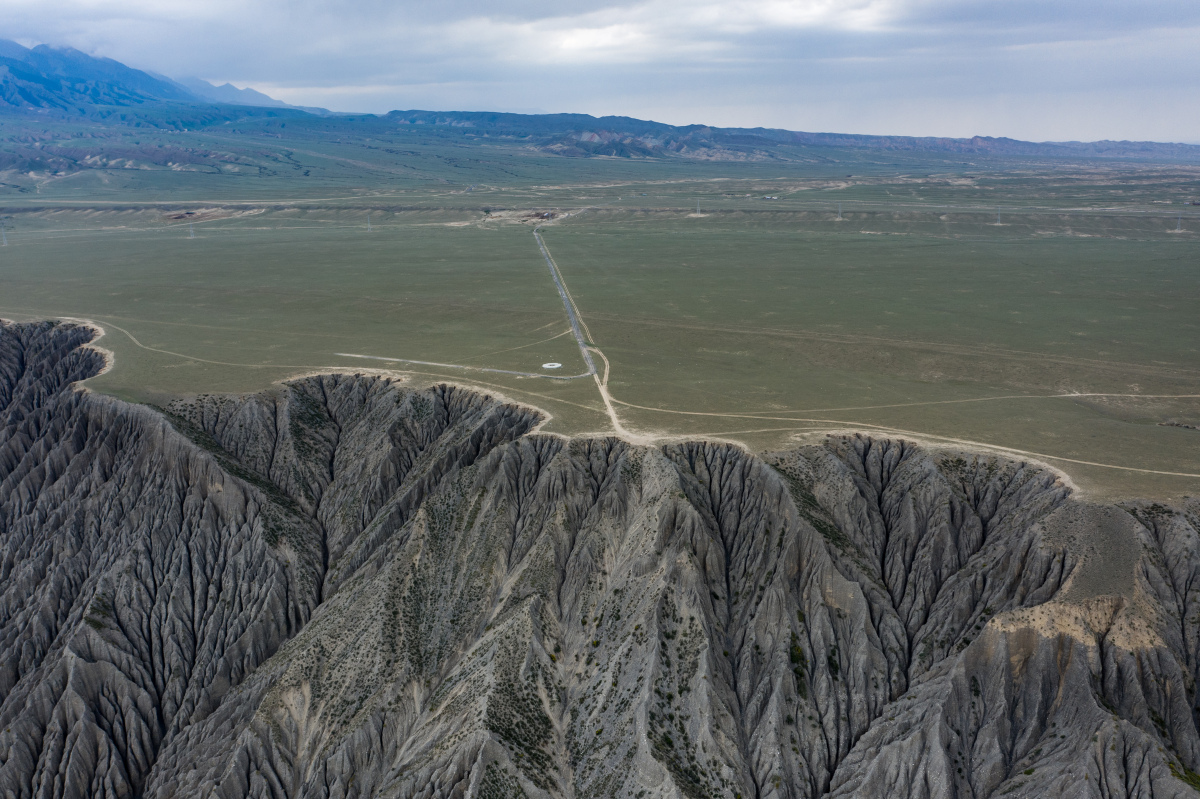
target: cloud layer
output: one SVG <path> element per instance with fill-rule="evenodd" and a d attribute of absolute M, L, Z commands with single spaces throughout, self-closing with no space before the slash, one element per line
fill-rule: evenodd
<path fill-rule="evenodd" d="M 294 103 L 379 112 L 396 108 L 575 111 L 632 115 L 671 122 L 916 135 L 1005 135 L 1036 140 L 1119 138 L 1200 141 L 1200 4 L 1192 0 L 758 0 L 644 0 L 447 2 L 294 0 L 208 0 L 201 4 L 148 0 L 59 0 L 49 12 L 43 0 L 0 0 L 8 38 L 67 45 L 175 77 L 193 76 L 255 88 Z"/>

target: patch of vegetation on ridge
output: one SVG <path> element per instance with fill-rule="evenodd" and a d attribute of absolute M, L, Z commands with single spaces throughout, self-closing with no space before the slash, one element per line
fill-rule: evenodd
<path fill-rule="evenodd" d="M 789 656 L 795 681 L 796 690 L 801 699 L 808 699 L 807 676 L 808 660 L 797 635 L 792 632 L 789 650 Z"/>
<path fill-rule="evenodd" d="M 101 631 L 107 628 L 108 621 L 112 619 L 114 610 L 112 597 L 99 592 L 92 601 L 84 618 L 85 623 L 97 631 Z"/>
<path fill-rule="evenodd" d="M 621 475 L 626 485 L 632 486 L 640 483 L 643 470 L 643 458 L 640 452 L 630 451 L 626 453 L 621 466 Z"/>
<path fill-rule="evenodd" d="M 790 494 L 800 515 L 830 543 L 856 563 L 868 574 L 873 574 L 866 561 L 865 553 L 829 519 L 812 490 L 813 486 L 796 469 L 777 462 L 768 462 L 768 465 L 784 479 Z"/>
<path fill-rule="evenodd" d="M 1200 775 L 1184 766 L 1168 760 L 1170 771 L 1173 776 L 1196 790 L 1200 790 Z"/>
<path fill-rule="evenodd" d="M 717 764 L 700 754 L 688 731 L 686 722 L 690 719 L 691 703 L 685 700 L 697 671 L 698 657 L 706 641 L 694 617 L 689 616 L 686 627 L 670 592 L 663 598 L 658 615 L 659 637 L 659 672 L 653 688 L 653 706 L 647 713 L 647 737 L 651 745 L 651 755 L 668 770 L 679 789 L 690 799 L 714 799 L 722 795 L 717 784 L 730 788 L 716 771 Z"/>
<path fill-rule="evenodd" d="M 477 795 L 479 799 L 525 799 L 527 795 L 520 785 L 516 777 L 498 763 L 493 761 L 489 763 L 480 782 Z"/>
<path fill-rule="evenodd" d="M 322 404 L 313 397 L 296 386 L 291 386 L 290 398 L 295 401 L 288 403 L 288 422 L 294 448 L 298 456 L 310 461 L 319 451 L 317 443 L 313 441 L 313 431 L 325 427 L 329 420 Z"/>
<path fill-rule="evenodd" d="M 305 515 L 295 501 L 278 486 L 263 476 L 238 462 L 219 443 L 213 436 L 183 416 L 156 405 L 148 405 L 159 412 L 175 430 L 201 449 L 213 456 L 224 471 L 253 486 L 263 493 L 271 503 L 297 522 L 307 521 Z M 307 548 L 307 542 L 300 534 L 295 524 L 286 519 L 277 517 L 269 512 L 263 512 L 264 537 L 269 546 L 275 549 L 284 538 L 300 553 Z"/>
<path fill-rule="evenodd" d="M 536 664 L 531 666 L 527 677 L 523 680 L 516 669 L 522 659 L 517 641 L 507 637 L 499 645 L 496 655 L 498 662 L 493 692 L 488 702 L 485 720 L 486 727 L 498 736 L 512 753 L 517 767 L 536 786 L 547 791 L 553 788 L 554 762 L 549 750 L 552 741 L 553 725 L 543 706 L 538 686 L 539 679 L 549 684 L 543 687 L 553 692 L 552 680 Z"/>

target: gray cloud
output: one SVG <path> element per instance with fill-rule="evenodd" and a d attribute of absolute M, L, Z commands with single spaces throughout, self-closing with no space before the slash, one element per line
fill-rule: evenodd
<path fill-rule="evenodd" d="M 840 0 L 629 0 L 622 2 L 503 0 L 486 4 L 456 0 L 439 3 L 307 0 L 214 0 L 190 4 L 157 0 L 59 0 L 50 14 L 41 0 L 0 0 L 9 38 L 65 44 L 159 72 L 249 85 L 291 102 L 378 112 L 395 108 L 560 110 L 628 114 L 666 121 L 920 135 L 1005 135 L 1035 139 L 1141 138 L 1163 140 L 1200 140 L 1200 53 L 1200 5 L 1191 0 Z"/>

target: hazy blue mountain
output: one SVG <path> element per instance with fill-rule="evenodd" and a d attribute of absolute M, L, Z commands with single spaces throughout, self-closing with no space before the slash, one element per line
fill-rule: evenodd
<path fill-rule="evenodd" d="M 313 122 L 328 129 L 331 125 L 340 131 L 417 126 L 440 129 L 447 135 L 476 135 L 521 139 L 542 150 L 570 157 L 603 156 L 632 157 L 767 158 L 785 157 L 796 148 L 826 148 L 948 153 L 976 156 L 1151 158 L 1200 160 L 1200 146 L 1189 144 L 1117 141 L 1085 142 L 1030 142 L 994 137 L 951 138 L 818 133 L 762 128 L 723 128 L 697 124 L 682 126 L 618 116 L 595 117 L 584 114 L 532 114 L 421 110 L 393 111 L 383 116 L 334 114 L 325 109 L 290 105 L 250 88 L 240 89 L 228 83 L 218 86 L 197 78 L 173 79 L 134 69 L 112 59 L 91 56 L 74 49 L 40 45 L 31 49 L 12 41 L 0 40 L 0 110 L 55 112 L 118 123 L 193 129 L 249 117 L 291 116 L 302 113 L 339 118 Z"/>
<path fill-rule="evenodd" d="M 13 41 L 1 40 L 0 45 L 0 105 L 18 108 L 33 108 L 75 110 L 87 105 L 133 105 L 151 102 L 196 102 L 199 98 L 180 85 L 160 79 L 111 59 L 91 56 L 72 48 L 60 48 L 42 45 L 29 49 Z"/>
<path fill-rule="evenodd" d="M 251 88 L 239 88 L 229 83 L 218 86 L 197 77 L 181 78 L 175 82 L 202 99 L 215 103 L 237 105 L 300 110 L 322 116 L 332 115 L 330 111 L 324 108 L 290 105 Z"/>
<path fill-rule="evenodd" d="M 288 107 L 288 104 L 250 88 L 240 89 L 228 83 L 218 86 L 198 78 L 191 77 L 179 79 L 177 83 L 181 84 L 197 96 L 215 102 L 239 105 L 249 105 L 265 107 Z"/>
<path fill-rule="evenodd" d="M 30 110 L 55 110 L 84 114 L 99 106 L 135 106 L 151 104 L 230 105 L 310 111 L 320 114 L 329 114 L 325 109 L 299 109 L 251 89 L 240 89 L 227 83 L 219 87 L 194 77 L 180 81 L 133 68 L 112 59 L 92 56 L 72 48 L 61 48 L 44 45 L 28 48 L 9 40 L 0 40 L 0 107 Z"/>
<path fill-rule="evenodd" d="M 898 151 L 961 153 L 965 155 L 1105 157 L 1163 157 L 1193 160 L 1200 158 L 1200 147 L 1191 144 L 1117 141 L 1083 142 L 1028 142 L 1008 138 L 979 136 L 967 138 L 894 136 L 804 132 L 764 128 L 725 128 L 702 125 L 678 126 L 620 116 L 595 117 L 585 114 L 521 114 L 517 113 L 407 110 L 390 112 L 385 118 L 401 125 L 438 127 L 468 133 L 528 138 L 544 147 L 568 156 L 604 155 L 615 156 L 688 155 L 703 151 L 708 158 L 714 148 L 770 154 L 781 146 L 822 147 Z"/>
<path fill-rule="evenodd" d="M 0 39 L 0 57 L 6 58 L 23 59 L 29 50 L 20 44 L 10 40 Z"/>

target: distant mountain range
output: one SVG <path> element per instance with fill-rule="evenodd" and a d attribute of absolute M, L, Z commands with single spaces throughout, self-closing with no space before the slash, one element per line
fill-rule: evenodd
<path fill-rule="evenodd" d="M 195 102 L 198 98 L 183 87 L 157 78 L 108 58 L 97 58 L 70 48 L 58 48 L 42 45 L 29 49 L 15 42 L 0 39 L 0 104 L 17 109 L 44 109 L 70 111 L 89 105 L 130 105 L 151 102 Z"/>
<path fill-rule="evenodd" d="M 679 126 L 618 116 L 595 117 L 584 114 L 545 114 L 535 115 L 483 112 L 437 112 L 412 110 L 391 112 L 385 117 L 402 125 L 423 125 L 449 127 L 462 131 L 493 135 L 525 136 L 540 139 L 544 148 L 566 155 L 653 156 L 673 153 L 696 156 L 700 150 L 712 151 L 716 147 L 739 153 L 768 152 L 781 145 L 811 147 L 1037 157 L 1175 158 L 1200 161 L 1200 145 L 1150 142 L 1109 141 L 1087 142 L 1030 142 L 1001 137 L 977 137 L 967 138 L 888 136 L 830 133 L 815 133 L 765 128 L 725 128 L 702 125 Z"/>
<path fill-rule="evenodd" d="M 548 152 L 566 156 L 677 157 L 716 159 L 785 157 L 791 148 L 826 148 L 945 153 L 969 156 L 1160 158 L 1200 161 L 1200 145 L 1120 141 L 1035 143 L 1006 138 L 985 137 L 959 138 L 890 136 L 803 132 L 763 128 L 724 128 L 701 125 L 678 126 L 626 117 L 595 117 L 584 114 L 524 114 L 489 112 L 394 111 L 383 116 L 334 114 L 325 109 L 289 105 L 250 88 L 240 89 L 228 83 L 218 86 L 197 78 L 174 79 L 138 70 L 111 59 L 87 55 L 79 50 L 41 45 L 31 48 L 0 38 L 0 113 L 83 117 L 121 124 L 196 128 L 256 116 L 340 117 L 324 124 L 370 126 L 422 126 L 450 133 L 519 139 Z"/>
<path fill-rule="evenodd" d="M 201 99 L 212 103 L 246 106 L 289 109 L 301 111 L 319 116 L 329 116 L 334 114 L 327 109 L 315 107 L 290 105 L 250 88 L 240 89 L 228 83 L 218 86 L 198 78 L 193 77 L 171 82 L 184 88 Z"/>
<path fill-rule="evenodd" d="M 0 39 L 0 108 L 81 113 L 94 106 L 134 106 L 155 103 L 216 104 L 290 109 L 321 115 L 330 114 L 326 109 L 291 106 L 252 89 L 239 89 L 227 83 L 219 87 L 197 78 L 177 80 L 131 68 L 113 59 L 92 56 L 72 48 L 43 45 L 27 48 L 16 42 Z"/>

